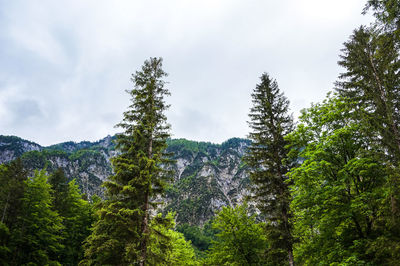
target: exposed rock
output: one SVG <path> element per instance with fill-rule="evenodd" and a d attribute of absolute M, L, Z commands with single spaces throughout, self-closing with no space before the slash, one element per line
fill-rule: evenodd
<path fill-rule="evenodd" d="M 250 142 L 244 139 L 233 138 L 219 145 L 210 143 L 189 141 L 182 139 L 168 141 L 167 153 L 173 153 L 175 163 L 171 166 L 174 171 L 173 183 L 166 191 L 167 200 L 163 207 L 165 211 L 171 210 L 177 212 L 177 222 L 201 225 L 209 219 L 224 206 L 228 205 L 233 206 L 241 202 L 249 192 L 249 179 L 241 160 Z M 21 155 L 25 165 L 31 169 L 40 169 L 46 167 L 47 171 L 51 172 L 58 168 L 62 168 L 69 179 L 75 178 L 83 192 L 90 196 L 94 194 L 102 196 L 104 192 L 100 185 L 113 173 L 109 160 L 118 153 L 114 150 L 113 137 L 109 136 L 96 142 L 66 142 L 46 147 L 15 137 L 0 136 L 0 163 L 8 162 Z"/>

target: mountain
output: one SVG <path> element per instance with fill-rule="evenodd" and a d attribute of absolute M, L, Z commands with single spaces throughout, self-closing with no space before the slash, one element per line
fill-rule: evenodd
<path fill-rule="evenodd" d="M 233 138 L 221 144 L 214 144 L 207 142 L 199 142 L 182 139 L 173 139 L 168 141 L 167 152 L 173 154 L 172 158 L 176 162 L 171 166 L 174 171 L 173 181 L 166 191 L 166 203 L 163 207 L 164 211 L 175 211 L 177 215 L 177 222 L 200 225 L 209 219 L 223 206 L 229 205 L 233 206 L 241 202 L 248 193 L 249 179 L 246 168 L 241 159 L 250 143 L 247 139 Z M 5 163 L 21 156 L 26 167 L 32 170 L 46 168 L 49 173 L 61 167 L 69 179 L 76 179 L 83 192 L 89 196 L 95 194 L 103 196 L 102 182 L 112 175 L 110 159 L 117 154 L 113 141 L 115 137 L 108 136 L 96 142 L 66 142 L 46 147 L 14 136 L 0 136 L 0 163 Z"/>
<path fill-rule="evenodd" d="M 13 160 L 26 152 L 31 151 L 38 151 L 43 150 L 41 146 L 33 142 L 27 141 L 15 136 L 1 136 L 0 134 L 0 164 Z"/>

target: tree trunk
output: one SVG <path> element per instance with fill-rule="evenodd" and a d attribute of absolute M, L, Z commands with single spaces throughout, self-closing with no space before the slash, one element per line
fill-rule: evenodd
<path fill-rule="evenodd" d="M 3 223 L 5 218 L 6 212 L 6 211 L 8 207 L 9 198 L 11 193 L 10 192 L 7 194 L 7 198 L 4 208 L 1 221 Z"/>
<path fill-rule="evenodd" d="M 295 264 L 294 265 L 294 260 L 292 248 L 291 247 L 288 251 L 289 264 L 290 266 L 294 266 Z"/>
<path fill-rule="evenodd" d="M 148 197 L 149 197 L 148 192 L 148 190 L 145 196 L 144 212 L 144 216 L 142 226 L 142 230 L 141 249 L 141 255 L 140 266 L 144 266 L 147 259 L 147 250 L 148 230 L 148 214 L 149 204 Z"/>
<path fill-rule="evenodd" d="M 148 229 L 149 216 L 148 211 L 149 213 L 149 189 L 147 186 L 146 190 L 144 207 L 143 208 L 144 215 L 142 223 L 142 230 L 141 251 L 141 255 L 140 266 L 144 266 L 146 262 L 147 258 L 147 247 L 148 237 L 149 227 Z M 151 159 L 152 157 L 152 151 L 153 139 L 151 135 L 150 138 L 148 150 L 148 158 Z M 152 180 L 148 180 L 149 183 Z"/>
<path fill-rule="evenodd" d="M 286 239 L 287 243 L 287 247 L 289 263 L 290 266 L 294 266 L 294 260 L 292 242 L 292 237 L 289 226 L 289 222 L 286 208 L 282 210 L 283 220 L 284 224 L 286 233 L 288 237 L 288 239 Z"/>

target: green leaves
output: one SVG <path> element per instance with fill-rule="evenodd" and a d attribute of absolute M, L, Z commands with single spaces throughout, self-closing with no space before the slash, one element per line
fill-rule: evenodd
<path fill-rule="evenodd" d="M 385 234 L 385 229 L 379 226 L 380 221 L 388 219 L 388 212 L 383 211 L 386 207 L 383 199 L 388 198 L 389 180 L 389 173 L 386 166 L 385 155 L 374 149 L 375 145 L 370 139 L 371 132 L 365 132 L 363 126 L 357 119 L 357 115 L 349 111 L 346 101 L 338 97 L 330 97 L 322 103 L 303 111 L 298 128 L 286 138 L 291 141 L 292 154 L 299 157 L 303 162 L 288 173 L 293 184 L 290 188 L 293 196 L 291 207 L 294 213 L 295 237 L 300 240 L 295 246 L 295 254 L 299 264 L 338 264 L 345 263 L 362 264 L 366 262 L 382 263 L 386 260 L 376 254 L 368 247 L 373 246 L 379 235 Z"/>
<path fill-rule="evenodd" d="M 216 241 L 213 241 L 206 261 L 206 265 L 262 265 L 264 260 L 264 253 L 267 248 L 267 244 L 264 229 L 264 224 L 256 223 L 255 216 L 249 216 L 247 211 L 248 207 L 247 205 L 242 205 L 235 208 L 225 207 L 219 212 L 212 224 L 213 228 L 217 230 Z"/>
<path fill-rule="evenodd" d="M 29 178 L 25 181 L 26 185 L 26 190 L 22 199 L 22 212 L 17 222 L 21 227 L 13 229 L 13 235 L 16 246 L 14 252 L 17 255 L 15 263 L 19 265 L 30 262 L 40 265 L 44 265 L 57 260 L 57 253 L 64 247 L 61 243 L 62 236 L 58 233 L 65 228 L 60 221 L 62 221 L 57 212 L 52 210 L 52 205 L 51 186 L 47 182 L 47 177 L 44 171 L 36 171 L 33 177 Z"/>

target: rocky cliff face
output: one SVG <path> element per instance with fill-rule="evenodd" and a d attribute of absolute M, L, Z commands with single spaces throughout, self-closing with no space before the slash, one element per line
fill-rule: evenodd
<path fill-rule="evenodd" d="M 240 161 L 250 141 L 239 139 L 231 139 L 221 145 L 207 143 L 189 142 L 185 140 L 174 140 L 170 141 L 167 151 L 174 153 L 174 158 L 177 162 L 174 166 L 175 173 L 173 185 L 167 191 L 167 203 L 166 210 L 177 211 L 177 222 L 182 223 L 197 224 L 201 224 L 213 216 L 216 211 L 220 210 L 222 206 L 232 206 L 242 202 L 243 198 L 249 193 L 249 179 L 244 164 Z"/>
<path fill-rule="evenodd" d="M 240 161 L 250 142 L 244 139 L 233 138 L 220 145 L 202 142 L 197 142 L 180 139 L 168 141 L 167 152 L 172 152 L 175 163 L 171 166 L 174 171 L 173 182 L 166 192 L 167 200 L 163 207 L 165 211 L 171 210 L 177 212 L 177 223 L 202 224 L 210 218 L 223 206 L 229 205 L 233 206 L 241 202 L 248 193 L 249 181 L 245 165 Z M 15 137 L 0 136 L 0 163 L 5 163 L 20 156 L 29 169 L 41 169 L 46 168 L 49 173 L 61 167 L 70 179 L 75 178 L 80 186 L 83 192 L 90 196 L 94 194 L 104 195 L 100 184 L 112 174 L 110 160 L 116 153 L 113 143 L 113 137 L 109 136 L 97 142 L 66 142 L 47 147 Z"/>
<path fill-rule="evenodd" d="M 41 146 L 37 144 L 20 138 L 15 136 L 0 136 L 0 164 L 13 160 L 26 152 L 31 151 L 39 151 L 43 148 Z"/>

